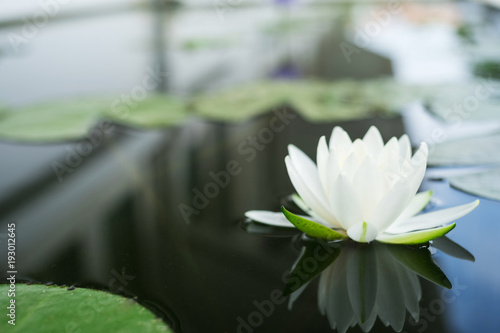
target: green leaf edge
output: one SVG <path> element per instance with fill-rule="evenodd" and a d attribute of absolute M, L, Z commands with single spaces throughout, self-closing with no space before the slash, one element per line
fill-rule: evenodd
<path fill-rule="evenodd" d="M 284 206 L 280 208 L 282 212 L 287 219 L 291 223 L 298 229 L 310 236 L 316 238 L 327 240 L 335 240 L 344 239 L 348 237 L 334 230 L 324 226 L 312 221 L 305 219 L 290 212 L 286 210 Z"/>
<path fill-rule="evenodd" d="M 396 235 L 391 236 L 387 236 L 381 239 L 377 239 L 379 242 L 389 244 L 408 244 L 406 245 L 415 244 L 421 244 L 442 236 L 446 234 L 456 227 L 456 223 L 447 226 L 425 230 L 418 231 Z"/>

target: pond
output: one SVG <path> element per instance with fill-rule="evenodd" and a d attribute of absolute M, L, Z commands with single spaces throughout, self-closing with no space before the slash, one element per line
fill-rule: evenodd
<path fill-rule="evenodd" d="M 194 119 L 185 125 L 161 130 L 141 130 L 119 125 L 86 155 L 79 153 L 81 142 L 75 141 L 46 145 L 2 142 L 2 188 L 6 190 L 1 199 L 2 229 L 10 222 L 16 222 L 18 281 L 102 289 L 133 298 L 159 316 L 176 332 L 332 332 L 332 326 L 343 332 L 352 324 L 351 333 L 370 329 L 374 332 L 392 332 L 396 328 L 408 332 L 493 332 L 499 328 L 500 292 L 500 245 L 496 238 L 500 231 L 500 203 L 483 198 L 477 209 L 459 220 L 455 229 L 433 246 L 360 245 L 350 242 L 341 245 L 317 243 L 294 230 L 282 231 L 246 221 L 244 211 L 258 209 L 278 211 L 281 204 L 289 205 L 288 196 L 294 192 L 284 165 L 287 144 L 293 143 L 313 158 L 318 137 L 331 133 L 333 123 L 311 124 L 292 111 L 275 110 L 241 123 L 231 123 Z M 434 193 L 428 211 L 471 202 L 477 198 L 452 188 L 444 180 L 426 179 L 419 191 L 432 189 Z M 353 137 L 361 137 L 371 125 L 377 125 L 385 140 L 404 134 L 401 119 L 397 117 L 338 122 Z M 66 166 L 57 173 L 53 167 L 54 161 Z M 0 254 L 5 258 L 6 249 L 2 246 Z M 419 313 L 420 321 L 411 319 Z M 292 293 L 285 298 L 281 292 Z"/>

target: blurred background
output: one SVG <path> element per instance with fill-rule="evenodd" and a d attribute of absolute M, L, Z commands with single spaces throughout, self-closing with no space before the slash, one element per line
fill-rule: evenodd
<path fill-rule="evenodd" d="M 392 76 L 399 82 L 425 84 L 464 82 L 487 72 L 498 75 L 500 14 L 497 1 L 396 1 L 391 3 L 382 1 L 286 0 L 264 1 L 231 0 L 143 1 L 128 0 L 124 1 L 32 0 L 15 1 L 5 0 L 0 5 L 0 101 L 7 106 L 16 107 L 42 101 L 79 96 L 127 93 L 142 81 L 152 68 L 164 74 L 154 90 L 185 98 L 201 92 L 218 90 L 258 79 L 281 78 L 314 78 L 331 80 L 341 78 L 365 78 Z"/>

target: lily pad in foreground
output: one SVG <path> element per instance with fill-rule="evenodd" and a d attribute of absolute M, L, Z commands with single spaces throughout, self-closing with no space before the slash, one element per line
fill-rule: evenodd
<path fill-rule="evenodd" d="M 134 301 L 127 298 L 100 291 L 78 288 L 71 290 L 61 287 L 53 286 L 17 284 L 15 292 L 15 326 L 8 323 L 11 319 L 4 315 L 4 319 L 0 323 L 0 332 L 36 332 L 40 333 L 63 332 L 117 332 L 124 333 L 147 332 L 151 333 L 164 332 L 172 332 L 167 326 L 151 312 Z M 5 312 L 11 311 L 6 307 L 11 303 L 8 295 L 9 285 L 0 285 L 0 302 Z"/>

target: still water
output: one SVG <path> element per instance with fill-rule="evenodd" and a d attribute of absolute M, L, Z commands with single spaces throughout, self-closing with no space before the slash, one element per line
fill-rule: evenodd
<path fill-rule="evenodd" d="M 1 167 L 1 183 L 6 192 L 0 199 L 1 229 L 11 220 L 17 223 L 19 280 L 103 289 L 135 298 L 160 316 L 177 332 L 331 332 L 333 326 L 339 331 L 360 332 L 362 328 L 376 332 L 392 332 L 394 328 L 409 332 L 496 332 L 499 326 L 500 294 L 500 245 L 496 239 L 500 231 L 498 202 L 482 199 L 478 208 L 461 219 L 449 236 L 457 245 L 447 240 L 433 246 L 414 247 L 344 244 L 318 244 L 294 231 L 283 232 L 244 221 L 244 212 L 253 209 L 277 210 L 293 190 L 285 169 L 286 146 L 291 142 L 313 157 L 318 137 L 330 134 L 333 124 L 309 124 L 291 111 L 285 109 L 275 111 L 240 124 L 229 124 L 193 119 L 184 126 L 157 131 L 144 131 L 118 126 L 85 156 L 76 154 L 82 142 L 70 142 L 52 145 L 30 145 L 1 142 L 2 156 L 11 156 Z M 434 189 L 434 196 L 428 211 L 471 202 L 473 197 L 451 188 L 444 181 L 426 180 L 420 190 Z M 340 123 L 354 137 L 362 136 L 371 125 L 377 125 L 385 139 L 403 134 L 401 119 L 376 119 Z M 54 161 L 66 165 L 64 172 L 55 173 Z"/>

